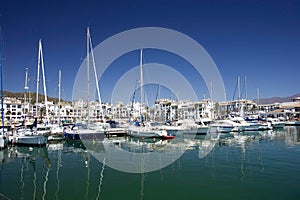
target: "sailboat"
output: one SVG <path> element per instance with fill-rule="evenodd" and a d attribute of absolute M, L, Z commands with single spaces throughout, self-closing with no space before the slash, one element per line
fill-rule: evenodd
<path fill-rule="evenodd" d="M 0 90 L 1 94 L 0 93 L 1 97 L 1 111 L 2 109 L 1 116 L 2 124 L 1 128 L 0 141 L 0 149 L 4 149 L 7 145 L 8 141 L 8 137 L 5 136 L 4 131 L 5 133 L 4 126 L 4 111 L 3 106 L 4 108 L 3 104 L 4 100 L 3 93 L 3 75 L 2 58 L 2 50 L 1 52 L 2 48 L 1 41 L 0 42 L 0 70 L 1 86 L 1 92 Z M 0 30 L 1 32 L 1 28 L 0 26 Z"/>
<path fill-rule="evenodd" d="M 98 95 L 99 101 L 101 104 L 100 98 L 100 94 L 98 84 L 98 80 L 96 76 L 95 65 L 91 40 L 89 27 L 87 27 L 87 55 L 86 59 L 87 75 L 88 78 L 87 83 L 87 123 L 78 123 L 73 127 L 69 130 L 65 130 L 64 132 L 64 136 L 68 139 L 72 139 L 72 140 L 76 139 L 87 140 L 93 139 L 91 140 L 103 140 L 105 136 L 104 133 L 105 132 L 103 127 L 99 125 L 97 126 L 91 124 L 90 119 L 90 79 L 89 81 L 90 77 L 89 78 L 90 73 L 89 68 L 90 68 L 89 63 L 90 59 L 89 56 L 91 53 L 94 66 L 94 72 L 95 76 Z"/>
<path fill-rule="evenodd" d="M 24 127 L 21 129 L 17 130 L 14 136 L 14 143 L 18 145 L 40 145 L 38 146 L 46 145 L 47 140 L 46 136 L 38 133 L 36 129 L 34 131 L 33 126 L 31 129 L 27 128 L 25 124 L 24 123 Z M 44 92 L 46 91 L 45 88 L 45 84 L 44 65 L 42 49 L 42 42 L 40 38 L 39 42 L 38 61 L 38 73 L 37 78 L 38 76 L 37 83 L 37 88 L 38 88 L 39 78 L 39 72 L 41 66 L 42 68 L 44 84 Z M 28 70 L 26 68 L 25 90 L 28 90 L 27 81 L 28 74 Z M 36 114 L 38 114 L 38 107 L 37 103 L 38 101 L 36 101 Z M 37 125 L 37 116 L 36 116 L 34 124 L 35 128 Z M 47 104 L 46 97 L 45 98 L 45 102 L 47 106 Z M 48 110 L 46 107 L 46 112 L 48 112 Z M 38 89 L 37 90 L 37 95 L 38 95 Z M 37 100 L 38 100 L 38 96 L 37 96 Z"/>
<path fill-rule="evenodd" d="M 168 138 L 170 137 L 170 139 L 174 138 L 174 136 L 170 136 L 168 134 L 166 130 L 157 128 L 158 127 L 152 127 L 152 126 L 148 124 L 144 124 L 142 109 L 143 103 L 143 59 L 142 61 L 143 53 L 143 49 L 141 49 L 140 52 L 140 122 L 138 122 L 128 127 L 128 135 L 132 136 L 132 137 L 151 138 L 161 138 L 163 137 Z"/>

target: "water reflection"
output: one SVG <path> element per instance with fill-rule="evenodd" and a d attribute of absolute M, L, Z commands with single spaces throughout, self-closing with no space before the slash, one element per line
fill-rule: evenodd
<path fill-rule="evenodd" d="M 191 162 L 199 168 L 199 174 L 204 170 L 211 173 L 211 180 L 216 181 L 224 176 L 234 177 L 233 173 L 237 173 L 241 182 L 248 182 L 259 173 L 263 174 L 270 170 L 270 159 L 266 161 L 265 154 L 273 155 L 262 145 L 272 141 L 279 142 L 288 147 L 299 147 L 300 141 L 300 127 L 285 127 L 285 129 L 279 130 L 256 132 L 245 132 L 226 135 L 216 135 L 198 136 L 182 135 L 176 140 L 144 140 L 127 137 L 106 139 L 102 141 L 91 141 L 83 143 L 79 141 L 67 141 L 63 143 L 50 144 L 45 147 L 26 147 L 12 146 L 5 150 L 0 152 L 1 167 L 0 178 L 0 199 L 67 199 L 73 197 L 80 199 L 99 199 L 110 196 L 106 193 L 113 179 L 112 174 L 117 172 L 111 169 L 108 164 L 112 159 L 119 158 L 118 162 L 123 165 L 122 160 L 139 161 L 139 166 L 142 173 L 138 174 L 139 180 L 135 188 L 139 194 L 139 199 L 147 198 L 149 187 L 145 187 L 145 183 L 152 180 L 152 175 L 159 172 L 158 184 L 167 181 L 171 178 L 167 175 L 165 180 L 162 175 L 165 169 L 178 173 L 186 170 L 187 163 Z M 166 157 L 175 161 L 171 166 L 154 173 L 146 173 L 148 156 L 154 152 L 158 154 L 158 166 L 164 168 L 163 161 Z M 131 157 L 122 158 L 113 156 L 120 152 L 132 152 Z M 187 151 L 183 157 L 176 160 L 177 154 Z M 100 163 L 92 156 L 102 155 Z M 198 163 L 203 163 L 205 168 L 200 168 Z M 126 181 L 114 178 L 118 181 Z"/>

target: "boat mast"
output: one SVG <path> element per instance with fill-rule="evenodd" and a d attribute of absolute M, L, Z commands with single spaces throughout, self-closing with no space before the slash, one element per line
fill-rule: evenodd
<path fill-rule="evenodd" d="M 44 96 L 45 105 L 47 121 L 49 123 L 48 105 L 47 98 L 47 93 L 46 86 L 45 75 L 44 64 L 43 57 L 42 46 L 42 42 L 40 38 L 39 42 L 39 46 L 38 63 L 37 82 L 37 86 L 36 97 L 36 107 L 38 103 L 38 96 L 39 84 L 39 80 L 40 66 L 42 69 L 43 82 Z M 36 109 L 36 114 L 38 117 L 38 109 Z"/>
<path fill-rule="evenodd" d="M 2 44 L 0 40 L 0 70 L 1 86 L 1 94 L 0 92 L 1 98 L 1 114 L 2 124 L 2 128 L 1 135 L 4 136 L 4 107 L 3 103 L 4 105 L 3 89 L 3 73 L 2 58 Z M 0 28 L 0 33 L 1 31 L 1 26 Z"/>
<path fill-rule="evenodd" d="M 238 109 L 239 111 L 241 106 L 240 103 L 241 98 L 240 89 L 240 76 L 238 76 Z"/>
<path fill-rule="evenodd" d="M 24 114 L 27 114 L 26 113 L 27 104 L 26 97 L 27 99 L 26 95 L 29 89 L 28 84 L 28 68 L 24 69 L 26 70 L 25 74 L 25 78 L 24 93 Z M 26 115 L 25 115 L 25 119 L 26 117 Z M 28 110 L 27 111 L 28 113 Z"/>
<path fill-rule="evenodd" d="M 142 110 L 143 100 L 143 74 L 142 59 L 142 53 L 143 49 L 141 49 L 140 52 L 140 119 L 142 124 L 143 122 Z"/>
<path fill-rule="evenodd" d="M 61 70 L 59 70 L 59 74 L 58 87 L 58 99 L 59 97 L 58 102 L 58 110 L 59 124 L 60 126 L 60 105 L 61 101 L 60 103 L 61 99 Z"/>
<path fill-rule="evenodd" d="M 90 93 L 90 81 L 89 72 L 90 74 L 89 69 L 89 40 L 90 36 L 89 27 L 87 27 L 87 41 L 86 45 L 87 53 L 86 51 L 87 55 L 86 61 L 87 67 L 87 100 L 88 114 L 87 112 L 88 116 L 88 120 L 87 123 L 89 126 L 90 122 L 90 95 L 89 97 Z"/>
<path fill-rule="evenodd" d="M 212 108 L 210 109 L 212 110 L 211 115 L 211 119 L 214 119 L 215 117 L 214 113 L 214 109 L 213 94 L 213 89 L 212 80 L 210 80 L 210 99 Z"/>
<path fill-rule="evenodd" d="M 38 105 L 38 100 L 39 88 L 39 84 L 40 78 L 39 80 L 40 72 L 40 65 L 41 49 L 41 38 L 39 41 L 38 59 L 38 63 L 37 72 L 37 77 L 36 92 L 36 116 L 38 119 L 38 110 L 39 112 Z"/>
<path fill-rule="evenodd" d="M 257 91 L 257 107 L 259 104 L 259 89 L 258 87 L 256 93 Z"/>
<path fill-rule="evenodd" d="M 239 101 L 241 96 L 240 93 L 240 76 L 238 76 L 238 99 Z"/>
<path fill-rule="evenodd" d="M 248 96 L 247 91 L 247 77 L 246 75 L 244 80 L 245 92 L 245 98 L 247 101 Z"/>

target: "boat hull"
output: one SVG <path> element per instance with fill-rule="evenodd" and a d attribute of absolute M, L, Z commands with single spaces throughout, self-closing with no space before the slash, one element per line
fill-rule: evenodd
<path fill-rule="evenodd" d="M 20 145 L 34 145 L 41 146 L 46 145 L 47 141 L 47 138 L 45 136 L 41 135 L 32 135 L 26 136 L 27 135 L 23 136 L 17 136 L 15 140 L 15 144 Z"/>
<path fill-rule="evenodd" d="M 231 126 L 211 126 L 209 130 L 210 132 L 223 133 L 228 133 L 232 131 L 233 127 Z"/>
<path fill-rule="evenodd" d="M 138 131 L 132 130 L 128 132 L 128 135 L 133 137 L 148 138 L 156 138 L 161 137 L 160 135 L 153 131 Z"/>
<path fill-rule="evenodd" d="M 284 128 L 285 127 L 285 123 L 283 122 L 275 122 L 277 123 L 272 123 L 272 127 L 275 128 L 279 129 L 280 128 Z"/>
<path fill-rule="evenodd" d="M 2 135 L 0 135 L 0 149 L 3 149 L 7 146 L 8 142 L 8 138 Z"/>

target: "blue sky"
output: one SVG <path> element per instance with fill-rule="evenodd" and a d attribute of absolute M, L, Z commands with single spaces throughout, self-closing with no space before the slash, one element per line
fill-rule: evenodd
<path fill-rule="evenodd" d="M 111 36 L 123 31 L 140 27 L 162 27 L 175 30 L 185 34 L 192 38 L 202 45 L 210 55 L 216 64 L 223 78 L 226 89 L 227 99 L 232 99 L 238 74 L 242 78 L 247 75 L 247 96 L 251 99 L 256 98 L 256 92 L 259 87 L 261 97 L 288 96 L 299 93 L 300 55 L 300 1 L 218 1 L 214 0 L 174 1 L 166 0 L 156 1 L 58 1 L 16 1 L 0 0 L 0 24 L 2 28 L 4 78 L 4 89 L 13 92 L 24 92 L 25 67 L 29 67 L 30 83 L 30 91 L 35 91 L 35 81 L 37 65 L 38 41 L 42 37 L 48 96 L 57 97 L 58 68 L 62 70 L 62 99 L 71 100 L 73 83 L 77 71 L 85 57 L 86 27 L 90 25 L 93 44 L 95 46 Z M 113 64 L 126 65 L 126 69 L 117 72 L 112 65 L 103 78 L 104 83 L 101 87 L 101 94 L 104 102 L 109 100 L 114 79 L 123 73 L 139 64 L 138 52 L 133 52 L 126 58 L 118 60 Z M 180 62 L 171 62 L 169 54 L 148 51 L 144 54 L 145 62 L 152 61 L 167 64 L 175 68 L 183 67 L 187 77 L 195 84 L 199 84 L 197 91 L 199 97 L 208 96 L 208 90 L 200 79 L 193 77 L 193 71 L 188 67 L 184 68 L 184 64 Z M 134 87 L 136 80 L 128 84 Z"/>

